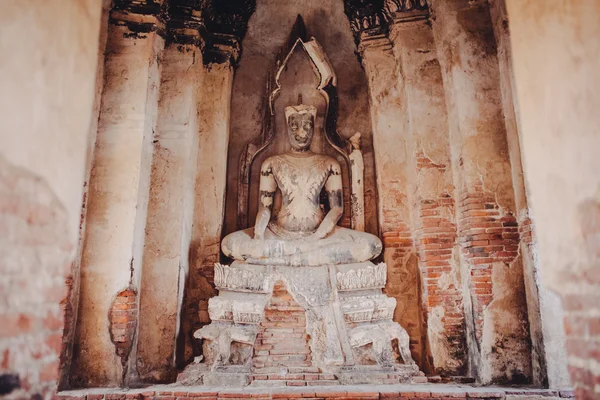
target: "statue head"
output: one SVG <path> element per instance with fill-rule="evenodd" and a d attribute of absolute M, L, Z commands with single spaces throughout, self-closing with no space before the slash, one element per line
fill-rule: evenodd
<path fill-rule="evenodd" d="M 292 148 L 296 150 L 308 150 L 312 141 L 314 133 L 314 125 L 317 111 L 314 106 L 301 104 L 296 106 L 289 106 L 285 108 L 285 115 L 288 127 L 288 135 Z"/>

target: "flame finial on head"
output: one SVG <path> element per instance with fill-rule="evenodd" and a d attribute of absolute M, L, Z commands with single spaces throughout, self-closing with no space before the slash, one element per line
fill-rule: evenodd
<path fill-rule="evenodd" d="M 289 106 L 285 108 L 285 114 L 286 120 L 289 119 L 290 115 L 295 114 L 311 114 L 315 119 L 316 117 L 317 111 L 316 107 L 315 107 L 311 105 L 299 104 L 300 105 L 293 106 Z"/>

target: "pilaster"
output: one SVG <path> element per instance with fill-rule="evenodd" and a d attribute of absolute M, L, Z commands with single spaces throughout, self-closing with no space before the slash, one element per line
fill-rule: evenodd
<path fill-rule="evenodd" d="M 517 215 L 521 237 L 520 250 L 523 256 L 523 264 L 532 349 L 533 380 L 535 384 L 552 388 L 569 387 L 567 364 L 551 360 L 566 359 L 565 330 L 563 320 L 563 309 L 559 296 L 547 288 L 541 281 L 539 260 L 537 253 L 536 227 L 530 210 L 528 189 L 524 177 L 521 148 L 519 137 L 519 113 L 516 107 L 516 99 L 514 79 L 512 51 L 510 41 L 510 26 L 507 14 L 505 0 L 490 0 L 490 11 L 493 23 L 495 37 L 498 44 L 498 53 L 502 101 L 504 111 L 517 210 Z"/>
<path fill-rule="evenodd" d="M 153 28 L 156 17 L 149 14 L 133 14 L 114 8 L 110 18 L 107 45 L 104 87 L 96 145 L 89 182 L 90 186 L 85 237 L 82 250 L 79 314 L 76 332 L 71 384 L 75 386 L 106 386 L 123 384 L 127 379 L 137 320 L 137 296 L 140 281 L 150 179 L 150 168 L 152 156 L 152 135 L 155 128 L 160 78 L 159 56 L 165 42 Z M 144 32 L 131 30 L 128 25 L 143 23 Z"/>
<path fill-rule="evenodd" d="M 481 383 L 507 382 L 522 383 L 531 382 L 531 361 L 522 256 L 519 252 L 520 238 L 516 213 L 516 206 L 502 97 L 496 44 L 488 3 L 484 1 L 450 0 L 434 0 L 432 24 L 440 61 L 447 105 L 456 196 L 459 202 L 456 215 L 460 238 L 463 287 L 470 367 L 471 371 Z"/>
<path fill-rule="evenodd" d="M 379 202 L 378 208 L 381 233 L 384 247 L 383 257 L 388 267 L 388 281 L 385 289 L 387 294 L 397 299 L 398 305 L 393 319 L 405 327 L 411 338 L 411 350 L 415 359 L 421 367 L 425 361 L 424 335 L 420 299 L 420 281 L 411 225 L 411 197 L 415 182 L 410 172 L 415 169 L 414 160 L 410 155 L 414 153 L 412 138 L 409 135 L 409 125 L 404 86 L 405 82 L 393 53 L 393 44 L 386 35 L 361 32 L 360 36 L 359 48 L 369 85 L 370 106 L 375 154 L 375 164 Z"/>
<path fill-rule="evenodd" d="M 139 327 L 137 345 L 138 352 L 136 362 L 140 380 L 146 382 L 163 382 L 174 378 L 175 370 L 176 341 L 180 325 L 180 313 L 185 281 L 189 268 L 189 250 L 193 220 L 194 190 L 199 143 L 196 102 L 200 83 L 200 77 L 204 71 L 200 50 L 192 44 L 179 44 L 166 47 L 162 56 L 162 69 L 156 129 L 153 136 L 153 152 L 148 212 L 145 233 L 143 273 L 141 280 Z"/>
<path fill-rule="evenodd" d="M 416 182 L 413 204 L 413 216 L 415 245 L 419 258 L 419 268 L 422 279 L 422 293 L 421 298 L 425 312 L 427 330 L 426 337 L 432 372 L 445 376 L 466 375 L 466 343 L 465 320 L 457 233 L 456 212 L 448 127 L 448 121 L 441 70 L 427 9 L 394 12 L 389 35 L 393 43 L 393 52 L 403 74 L 407 116 L 409 120 L 408 131 L 414 144 L 414 152 L 408 156 L 416 160 L 412 173 Z"/>

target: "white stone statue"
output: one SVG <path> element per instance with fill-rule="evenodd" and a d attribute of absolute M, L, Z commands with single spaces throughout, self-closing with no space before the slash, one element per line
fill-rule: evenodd
<path fill-rule="evenodd" d="M 370 261 L 382 251 L 381 241 L 375 235 L 336 226 L 343 212 L 341 169 L 336 159 L 310 151 L 316 113 L 316 107 L 299 105 L 285 108 L 291 151 L 266 159 L 261 167 L 260 190 L 260 206 L 254 227 L 228 235 L 222 242 L 223 253 L 236 260 L 230 266 L 215 264 L 215 282 L 220 294 L 209 301 L 209 312 L 212 322 L 196 331 L 194 337 L 203 341 L 203 362 L 191 364 L 180 374 L 178 381 L 183 384 L 221 386 L 241 386 L 249 384 L 258 368 L 274 368 L 251 362 L 255 356 L 254 344 L 265 318 L 265 307 L 271 298 L 275 281 L 283 281 L 295 301 L 305 310 L 306 325 L 300 329 L 306 332 L 313 367 L 335 375 L 341 384 L 374 383 L 388 382 L 388 375 L 394 383 L 410 381 L 419 371 L 410 355 L 409 336 L 401 326 L 392 321 L 396 300 L 381 293 L 387 278 L 386 264 L 375 265 Z M 282 192 L 282 206 L 275 217 L 272 213 L 275 194 L 278 189 Z M 322 190 L 327 192 L 329 211 L 325 213 L 319 201 Z M 397 342 L 399 354 L 394 350 L 393 342 Z"/>
<path fill-rule="evenodd" d="M 353 229 L 363 232 L 365 231 L 364 200 L 364 162 L 361 148 L 361 134 L 358 132 L 349 139 L 353 149 L 349 156 L 352 183 L 351 184 L 352 225 Z"/>
<path fill-rule="evenodd" d="M 314 132 L 316 108 L 309 105 L 287 106 L 285 111 L 291 148 L 287 153 L 274 156 L 264 161 L 261 168 L 260 187 L 260 204 L 254 228 L 232 233 L 223 239 L 222 248 L 224 254 L 232 258 L 252 264 L 306 266 L 350 264 L 367 261 L 379 255 L 382 249 L 381 241 L 374 235 L 337 226 L 343 210 L 342 182 L 340 165 L 334 158 L 309 151 Z M 273 199 L 278 188 L 282 194 L 282 205 L 276 218 L 272 219 Z M 326 190 L 330 209 L 326 215 L 319 202 L 321 191 Z"/>

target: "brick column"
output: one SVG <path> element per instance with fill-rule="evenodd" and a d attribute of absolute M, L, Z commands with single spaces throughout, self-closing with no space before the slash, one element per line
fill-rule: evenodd
<path fill-rule="evenodd" d="M 165 381 L 174 378 L 175 354 L 184 284 L 189 267 L 189 251 L 193 213 L 198 150 L 197 97 L 201 75 L 204 69 L 200 50 L 194 45 L 173 43 L 164 50 L 161 60 L 162 67 L 157 122 L 154 136 L 149 205 L 145 233 L 143 273 L 141 280 L 139 331 L 137 343 L 137 366 L 140 379 L 145 382 Z"/>
<path fill-rule="evenodd" d="M 481 383 L 502 382 L 530 382 L 532 374 L 528 324 L 522 260 L 519 250 L 519 236 L 510 160 L 502 103 L 496 44 L 487 1 L 447 0 L 433 0 L 432 5 L 434 15 L 433 30 L 440 60 L 448 110 L 453 165 L 458 204 L 457 215 L 462 252 L 461 257 L 468 335 L 469 358 L 472 372 Z"/>
<path fill-rule="evenodd" d="M 165 42 L 154 32 L 129 30 L 139 26 L 145 28 L 156 21 L 152 15 L 120 14 L 113 11 L 108 34 L 104 87 L 97 139 L 91 171 L 86 230 L 82 253 L 79 316 L 75 339 L 71 384 L 75 386 L 99 386 L 120 385 L 127 377 L 132 343 L 128 342 L 130 325 L 126 322 L 128 313 L 123 321 L 110 313 L 114 306 L 120 310 L 122 300 L 119 294 L 126 293 L 129 303 L 129 289 L 134 293 L 138 292 L 149 194 L 153 134 L 157 110 L 158 88 L 160 83 L 158 56 Z M 121 19 L 126 19 L 128 25 L 121 24 Z"/>
<path fill-rule="evenodd" d="M 217 293 L 214 287 L 214 263 L 220 260 L 220 246 L 224 216 L 225 194 L 227 178 L 227 157 L 229 145 L 230 121 L 230 106 L 234 67 L 231 59 L 227 58 L 221 63 L 211 63 L 204 68 L 201 74 L 197 95 L 198 152 L 193 215 L 193 225 L 191 233 L 190 268 L 185 301 L 186 307 L 182 322 L 186 345 L 184 351 L 182 361 L 191 359 L 194 340 L 191 336 L 195 330 L 210 322 L 208 314 L 208 300 Z"/>
<path fill-rule="evenodd" d="M 360 49 L 369 85 L 370 107 L 372 121 L 378 196 L 379 202 L 378 207 L 380 227 L 384 247 L 383 257 L 388 267 L 388 279 L 385 292 L 398 300 L 394 320 L 400 323 L 408 332 L 411 338 L 411 350 L 415 359 L 422 368 L 425 362 L 424 337 L 420 297 L 421 284 L 411 228 L 411 192 L 415 186 L 410 172 L 415 168 L 414 150 L 408 127 L 407 106 L 404 89 L 404 80 L 400 78 L 397 63 L 392 50 L 392 44 L 385 35 L 369 36 L 363 33 L 360 44 Z"/>
<path fill-rule="evenodd" d="M 409 156 L 416 159 L 416 186 L 414 203 L 415 243 L 419 259 L 419 267 L 423 281 L 422 296 L 423 306 L 426 311 L 427 339 L 428 350 L 435 373 L 443 375 L 466 375 L 466 339 L 464 310 L 458 246 L 456 216 L 448 128 L 448 122 L 441 71 L 431 27 L 428 21 L 428 11 L 397 12 L 390 27 L 390 37 L 394 45 L 394 53 L 401 69 L 404 82 L 407 115 L 410 122 L 408 130 L 415 144 L 414 152 Z"/>

